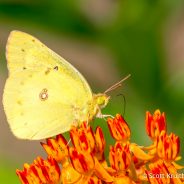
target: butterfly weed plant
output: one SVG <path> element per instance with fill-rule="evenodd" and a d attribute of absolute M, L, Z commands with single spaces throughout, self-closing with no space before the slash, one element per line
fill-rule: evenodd
<path fill-rule="evenodd" d="M 115 145 L 109 145 L 106 141 L 101 127 L 99 126 L 93 131 L 90 125 L 84 122 L 78 127 L 72 126 L 69 132 L 71 141 L 65 139 L 61 133 L 54 138 L 48 138 L 45 143 L 41 143 L 48 156 L 47 160 L 37 156 L 32 164 L 24 164 L 24 170 L 17 170 L 16 172 L 22 184 L 142 184 L 146 183 L 155 184 L 177 184 L 184 183 L 184 174 L 179 171 L 184 167 L 176 163 L 181 158 L 179 154 L 180 148 L 180 140 L 178 136 L 173 133 L 167 133 L 165 114 L 161 112 L 157 109 L 152 116 L 151 112 L 146 112 L 146 117 L 145 124 L 147 134 L 152 141 L 151 145 L 147 146 L 138 145 L 130 141 L 131 135 L 132 134 L 127 122 L 125 120 L 122 115 L 118 114 L 113 118 L 108 118 L 107 121 L 109 132 L 107 132 L 115 141 Z M 109 151 L 108 156 L 105 158 L 104 151 L 105 147 L 108 147 Z"/>

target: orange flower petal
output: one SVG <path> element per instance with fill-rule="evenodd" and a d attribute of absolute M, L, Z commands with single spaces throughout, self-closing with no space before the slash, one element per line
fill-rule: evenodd
<path fill-rule="evenodd" d="M 171 184 L 169 183 L 176 184 L 182 184 L 181 177 L 182 179 L 181 174 L 177 173 L 177 169 L 172 164 L 168 163 L 165 164 L 164 162 L 160 160 L 156 164 L 152 163 L 150 168 L 152 169 L 150 171 L 146 171 L 147 176 L 150 183 L 151 184 Z"/>
<path fill-rule="evenodd" d="M 80 152 L 75 148 L 70 147 L 69 151 L 71 162 L 75 170 L 79 172 L 79 173 L 86 174 L 92 171 L 93 170 L 95 165 L 93 156 L 92 155 L 92 154 L 86 151 Z"/>
<path fill-rule="evenodd" d="M 112 182 L 113 180 L 112 176 L 108 173 L 105 169 L 96 158 L 94 158 L 95 162 L 95 167 L 94 172 L 97 177 L 106 182 Z"/>
<path fill-rule="evenodd" d="M 73 144 L 76 149 L 81 150 L 85 150 L 83 151 L 89 150 L 87 151 L 92 152 L 94 149 L 95 145 L 95 141 L 93 132 L 91 127 L 89 126 L 87 126 L 86 122 L 85 122 L 81 124 L 80 128 L 74 127 L 73 126 L 71 130 L 70 131 L 70 136 Z"/>
<path fill-rule="evenodd" d="M 67 142 L 64 137 L 60 134 L 61 135 L 57 135 L 56 138 L 51 138 L 47 139 L 47 143 L 41 143 L 41 144 L 49 156 L 52 156 L 57 162 L 61 162 L 63 165 L 66 160 L 68 156 L 68 149 Z"/>
<path fill-rule="evenodd" d="M 101 127 L 97 127 L 95 133 L 95 148 L 94 152 L 96 153 L 94 153 L 96 157 L 97 157 L 99 161 L 104 161 L 105 159 L 104 153 L 105 145 L 106 144 L 105 140 Z"/>
<path fill-rule="evenodd" d="M 135 183 L 127 176 L 122 176 L 120 177 L 116 177 L 114 180 L 113 184 L 137 184 Z"/>
<path fill-rule="evenodd" d="M 156 110 L 152 116 L 150 113 L 151 112 L 146 112 L 146 130 L 148 135 L 153 139 L 155 139 L 155 137 L 156 137 L 160 134 L 162 130 L 165 130 L 166 132 L 166 123 L 165 114 L 163 113 L 161 114 L 160 110 Z"/>
<path fill-rule="evenodd" d="M 170 160 L 172 161 L 176 159 L 179 153 L 180 147 L 180 141 L 179 137 L 175 135 L 172 133 L 169 135 L 167 135 L 165 131 L 162 131 L 160 135 L 158 136 L 157 141 L 157 153 L 159 157 L 165 160 Z"/>
<path fill-rule="evenodd" d="M 170 182 L 170 178 L 166 176 L 170 173 L 169 172 L 166 166 L 163 162 L 160 163 L 155 165 L 155 167 L 153 167 L 150 171 L 146 171 L 147 176 L 148 180 L 150 183 L 151 184 L 161 184 L 159 183 L 165 184 L 169 184 Z"/>
<path fill-rule="evenodd" d="M 98 178 L 95 176 L 91 177 L 90 177 L 89 181 L 85 184 L 102 184 L 102 181 Z"/>
<path fill-rule="evenodd" d="M 44 160 L 40 157 L 38 157 L 35 161 L 34 159 L 34 163 L 30 165 L 26 164 L 24 165 L 24 169 L 23 171 L 17 170 L 16 172 L 20 179 L 22 183 L 23 184 L 44 184 L 42 183 L 49 184 L 58 184 L 58 181 L 59 183 L 61 172 L 60 174 L 60 169 L 57 163 L 52 157 L 48 157 L 48 160 Z"/>
<path fill-rule="evenodd" d="M 110 148 L 109 158 L 110 164 L 112 168 L 118 171 L 123 171 L 127 169 L 130 165 L 131 161 L 131 154 L 129 148 L 129 144 L 127 144 L 123 146 L 122 147 L 121 143 L 117 142 L 114 147 L 112 145 Z"/>
<path fill-rule="evenodd" d="M 80 173 L 75 170 L 71 164 L 66 165 L 68 166 L 64 165 L 66 166 L 62 168 L 61 172 L 62 180 L 62 184 L 72 184 L 77 183 L 81 180 L 82 176 Z"/>
<path fill-rule="evenodd" d="M 129 140 L 130 134 L 130 130 L 127 123 L 126 122 L 123 117 L 119 114 L 118 114 L 112 119 L 113 118 L 108 118 L 107 122 L 108 124 L 109 129 L 112 137 L 118 141 L 125 141 Z"/>
<path fill-rule="evenodd" d="M 136 157 L 137 158 L 144 161 L 148 161 L 154 158 L 154 155 L 151 155 L 144 152 L 138 145 L 134 144 L 130 144 L 130 149 Z"/>

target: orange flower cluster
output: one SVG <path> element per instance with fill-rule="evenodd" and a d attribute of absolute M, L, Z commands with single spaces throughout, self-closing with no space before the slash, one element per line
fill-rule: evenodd
<path fill-rule="evenodd" d="M 179 137 L 172 133 L 168 136 L 166 129 L 166 122 L 164 113 L 161 114 L 159 110 L 156 110 L 152 116 L 148 111 L 146 114 L 146 129 L 148 136 L 152 139 L 152 144 L 146 148 L 130 142 L 130 137 L 131 133 L 128 125 L 122 116 L 118 114 L 113 118 L 108 118 L 107 121 L 111 136 L 115 139 L 115 144 L 109 148 L 108 162 L 105 158 L 104 152 L 106 143 L 101 127 L 97 127 L 95 131 L 85 122 L 80 125 L 80 127 L 72 127 L 70 133 L 71 143 L 66 141 L 66 139 L 61 135 L 57 135 L 56 138 L 51 138 L 47 139 L 46 143 L 41 143 L 48 155 L 48 160 L 43 160 L 42 158 L 38 157 L 31 165 L 25 164 L 23 171 L 17 170 L 16 172 L 22 184 L 102 184 L 142 184 L 146 183 L 155 184 L 177 184 L 184 183 L 184 174 L 178 172 L 178 170 L 184 168 L 174 162 L 180 159 L 179 153 L 180 145 Z"/>

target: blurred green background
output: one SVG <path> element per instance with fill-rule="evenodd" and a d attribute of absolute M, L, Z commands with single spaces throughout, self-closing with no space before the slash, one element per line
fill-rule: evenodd
<path fill-rule="evenodd" d="M 184 128 L 184 33 L 184 2 L 180 0 L 173 1 L 169 0 L 103 0 L 29 0 L 0 0 L 0 92 L 2 97 L 4 84 L 7 74 L 5 58 L 5 46 L 8 35 L 11 30 L 19 30 L 24 31 L 38 38 L 53 50 L 64 57 L 71 63 L 85 76 L 94 92 L 103 92 L 103 91 L 129 73 L 133 76 L 123 84 L 123 87 L 112 92 L 112 98 L 110 104 L 103 112 L 109 114 L 123 113 L 124 109 L 124 103 L 122 95 L 117 97 L 118 94 L 123 94 L 126 99 L 125 117 L 132 131 L 132 141 L 142 145 L 149 145 L 149 139 L 146 135 L 145 130 L 145 113 L 147 109 L 153 113 L 158 107 L 161 111 L 166 112 L 168 127 L 168 131 L 179 135 L 181 139 L 181 153 L 184 157 L 184 147 L 183 149 L 184 138 L 183 134 Z M 26 141 L 16 139 L 9 130 L 3 110 L 2 103 L 0 106 L 0 183 L 10 183 L 15 184 L 20 182 L 14 173 L 16 168 L 22 169 L 24 161 L 30 163 L 39 155 L 46 157 L 38 141 Z M 104 127 L 104 131 L 107 139 L 107 144 L 112 143 L 108 135 L 109 133 L 103 120 L 94 120 Z"/>

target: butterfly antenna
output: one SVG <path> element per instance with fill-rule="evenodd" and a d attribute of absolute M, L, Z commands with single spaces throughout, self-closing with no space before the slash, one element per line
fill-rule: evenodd
<path fill-rule="evenodd" d="M 122 114 L 124 118 L 126 106 L 126 99 L 124 95 L 123 94 L 119 94 L 116 96 L 122 96 L 123 98 L 124 103 L 123 108 L 123 113 Z"/>
<path fill-rule="evenodd" d="M 129 74 L 121 80 L 110 87 L 104 92 L 105 94 L 111 91 L 112 91 L 117 88 L 123 85 L 121 84 L 131 76 L 131 74 Z"/>

